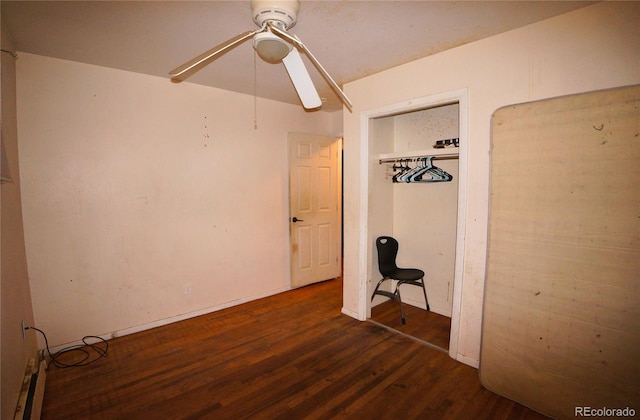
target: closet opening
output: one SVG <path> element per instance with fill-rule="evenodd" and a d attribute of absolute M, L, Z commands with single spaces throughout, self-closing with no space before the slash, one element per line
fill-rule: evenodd
<path fill-rule="evenodd" d="M 466 120 L 466 90 L 411 101 L 387 108 L 364 113 L 362 122 L 367 136 L 366 146 L 363 150 L 369 163 L 366 176 L 367 206 L 367 225 L 365 229 L 367 280 L 362 295 L 365 299 L 367 319 L 449 353 L 453 358 L 457 358 L 457 347 L 461 293 L 465 209 L 466 205 Z M 423 290 L 415 285 L 403 284 L 400 289 L 403 310 L 406 323 L 402 324 L 399 303 L 383 295 L 377 295 L 371 300 L 372 294 L 382 275 L 379 270 L 376 239 L 381 236 L 391 236 L 397 240 L 399 247 L 396 261 L 398 267 L 419 269 L 425 272 L 424 280 L 430 310 L 427 310 Z M 381 287 L 390 292 L 395 290 L 397 281 L 385 281 Z"/>

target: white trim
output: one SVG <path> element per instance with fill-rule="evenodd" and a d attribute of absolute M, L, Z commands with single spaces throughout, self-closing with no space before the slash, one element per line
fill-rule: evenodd
<path fill-rule="evenodd" d="M 336 251 L 338 260 L 338 264 L 340 268 L 340 276 L 344 277 L 343 265 L 344 234 L 343 205 L 343 198 L 344 194 L 343 189 L 343 164 L 344 142 L 343 136 L 337 136 L 337 160 L 336 165 L 337 169 L 336 184 L 336 195 L 338 220 L 339 230 L 338 235 L 339 239 Z"/>
<path fill-rule="evenodd" d="M 468 365 L 477 369 L 479 369 L 479 361 L 470 357 L 459 354 L 456 360 L 467 365 Z"/>
<path fill-rule="evenodd" d="M 359 319 L 359 314 L 344 307 L 343 307 L 341 311 L 341 313 L 342 313 L 350 317 L 363 321 L 367 319 Z"/>
<path fill-rule="evenodd" d="M 286 292 L 292 290 L 290 287 L 287 287 L 247 298 L 239 299 L 227 302 L 222 304 L 167 318 L 132 327 L 119 330 L 109 333 L 99 335 L 97 336 L 107 340 L 140 332 L 192 318 L 236 306 L 241 304 Z M 50 347 L 50 351 L 55 354 L 57 352 L 71 346 L 80 345 L 85 344 L 80 340 L 63 344 Z"/>
<path fill-rule="evenodd" d="M 360 205 L 359 233 L 358 268 L 359 291 L 358 296 L 358 313 L 356 319 L 365 320 L 370 316 L 370 304 L 367 297 L 368 257 L 368 236 L 369 224 L 368 215 L 369 171 L 372 157 L 369 151 L 369 123 L 371 119 L 390 116 L 452 103 L 459 103 L 459 174 L 458 197 L 458 211 L 454 284 L 452 300 L 452 314 L 449 353 L 450 357 L 477 368 L 478 362 L 457 353 L 460 327 L 460 313 L 462 301 L 462 285 L 463 281 L 467 214 L 468 170 L 468 155 L 469 139 L 468 135 L 469 113 L 468 88 L 457 90 L 435 94 L 373 109 L 362 111 L 360 115 Z"/>
<path fill-rule="evenodd" d="M 361 137 L 360 148 L 360 197 L 359 220 L 360 224 L 359 228 L 358 261 L 358 310 L 357 319 L 364 322 L 370 315 L 370 308 L 367 300 L 368 290 L 367 284 L 368 272 L 368 205 L 369 183 L 369 120 L 374 117 L 364 111 L 361 113 L 360 124 Z"/>
<path fill-rule="evenodd" d="M 286 242 L 287 246 L 286 261 L 288 269 L 288 283 L 291 288 L 292 286 L 293 277 L 292 256 L 292 245 L 291 222 L 292 215 L 291 212 L 291 137 L 292 132 L 287 132 L 286 149 L 286 185 L 283 186 L 287 194 L 286 209 L 287 207 L 287 220 L 285 233 L 287 240 Z"/>
<path fill-rule="evenodd" d="M 462 306 L 462 289 L 464 270 L 464 258 L 466 254 L 465 242 L 466 234 L 466 226 L 468 209 L 469 171 L 468 165 L 469 145 L 468 129 L 469 125 L 469 110 L 468 89 L 460 90 L 458 100 L 459 106 L 459 135 L 461 146 L 459 152 L 459 168 L 458 203 L 456 248 L 456 255 L 454 273 L 454 280 L 452 302 L 452 313 L 449 350 L 449 355 L 453 358 L 464 363 L 477 367 L 478 361 L 469 362 L 465 356 L 458 354 L 458 348 L 460 325 L 460 317 Z"/>

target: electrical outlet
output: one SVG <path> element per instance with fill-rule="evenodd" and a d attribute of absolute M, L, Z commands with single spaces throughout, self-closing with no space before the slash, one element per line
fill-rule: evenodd
<path fill-rule="evenodd" d="M 184 287 L 184 294 L 186 295 L 190 295 L 192 292 L 191 284 L 185 284 Z"/>

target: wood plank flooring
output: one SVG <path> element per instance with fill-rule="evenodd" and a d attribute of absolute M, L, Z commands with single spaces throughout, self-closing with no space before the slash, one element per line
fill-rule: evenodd
<path fill-rule="evenodd" d="M 448 355 L 369 322 L 360 322 L 341 314 L 342 284 L 340 280 L 331 280 L 162 327 L 110 340 L 109 356 L 85 367 L 61 369 L 52 366 L 48 372 L 42 419 L 233 419 L 246 418 L 269 419 L 326 419 L 341 418 L 412 419 L 417 418 L 536 419 L 545 417 L 521 405 L 490 392 L 480 385 L 477 370 L 453 360 Z"/>
<path fill-rule="evenodd" d="M 451 324 L 451 318 L 407 304 L 403 304 L 403 309 L 405 314 L 406 324 L 402 325 L 398 303 L 392 300 L 388 300 L 372 308 L 371 320 L 387 327 L 408 335 L 442 349 L 448 352 Z"/>

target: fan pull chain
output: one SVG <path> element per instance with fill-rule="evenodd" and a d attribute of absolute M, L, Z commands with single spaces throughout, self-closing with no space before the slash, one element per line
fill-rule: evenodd
<path fill-rule="evenodd" d="M 258 130 L 257 119 L 257 70 L 256 72 L 257 64 L 256 65 L 257 57 L 257 53 L 254 49 L 254 64 L 253 68 L 254 74 L 254 130 Z"/>

